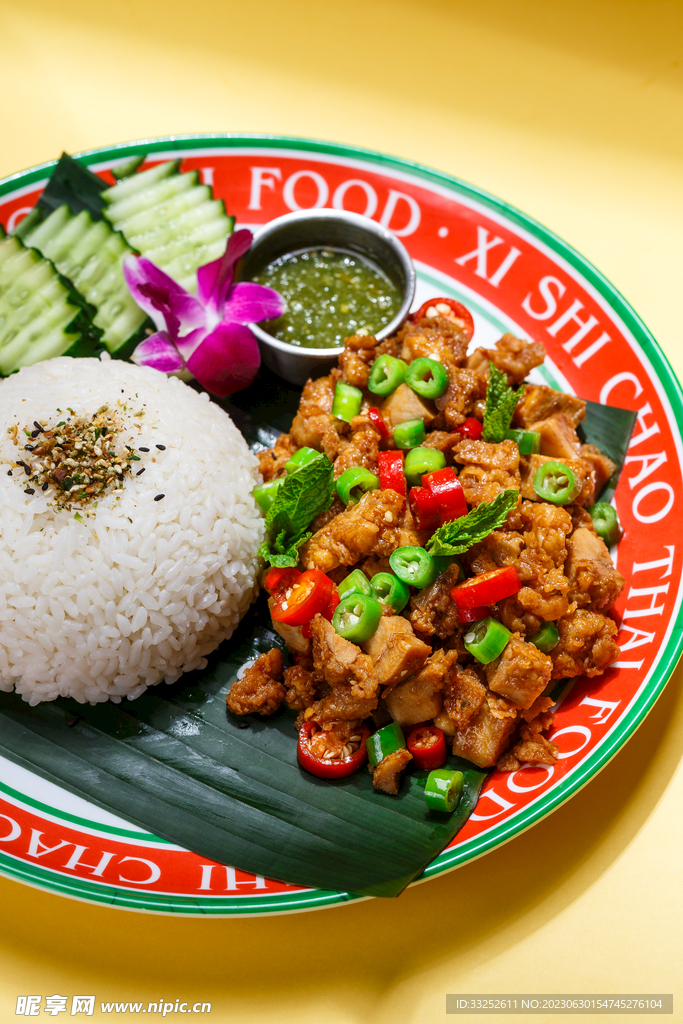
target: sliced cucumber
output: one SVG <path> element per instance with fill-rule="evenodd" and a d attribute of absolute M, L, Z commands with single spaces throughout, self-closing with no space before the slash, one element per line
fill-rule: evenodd
<path fill-rule="evenodd" d="M 102 193 L 105 203 L 104 216 L 120 232 L 131 246 L 162 269 L 189 291 L 196 290 L 196 271 L 202 265 L 220 257 L 225 251 L 227 240 L 233 229 L 235 219 L 226 215 L 224 203 L 214 199 L 210 186 L 200 184 L 198 171 L 178 172 L 179 161 L 171 161 L 127 178 Z"/>
<path fill-rule="evenodd" d="M 86 304 L 49 261 L 34 249 L 26 247 L 19 238 L 0 236 L 0 374 L 7 375 L 22 366 L 31 365 L 42 360 L 62 355 L 95 355 L 100 332 L 94 327 Z"/>
<path fill-rule="evenodd" d="M 95 309 L 94 324 L 102 331 L 102 339 L 110 352 L 114 353 L 128 344 L 134 336 L 138 335 L 147 320 L 146 314 L 139 308 L 131 296 L 124 279 L 122 267 L 124 257 L 132 251 L 121 235 L 105 220 L 94 221 L 87 209 L 74 215 L 67 205 L 58 208 L 42 221 L 23 233 L 23 241 L 37 250 L 54 263 L 60 273 L 69 279 L 75 287 Z"/>
<path fill-rule="evenodd" d="M 145 154 L 140 154 L 126 160 L 112 168 L 112 175 L 117 182 L 131 175 L 135 172 L 144 160 Z"/>

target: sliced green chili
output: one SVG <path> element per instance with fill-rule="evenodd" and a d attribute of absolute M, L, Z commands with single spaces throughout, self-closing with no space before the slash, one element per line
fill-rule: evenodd
<path fill-rule="evenodd" d="M 513 428 L 506 431 L 504 437 L 514 441 L 517 445 L 521 455 L 537 454 L 540 452 L 541 436 L 539 432 Z"/>
<path fill-rule="evenodd" d="M 253 495 L 263 514 L 266 514 L 275 499 L 278 490 L 284 482 L 285 477 L 280 477 L 258 486 L 253 490 Z"/>
<path fill-rule="evenodd" d="M 452 813 L 458 804 L 462 790 L 464 781 L 462 772 L 448 769 L 437 769 L 431 771 L 426 781 L 425 788 L 425 800 L 430 810 Z"/>
<path fill-rule="evenodd" d="M 338 586 L 338 593 L 341 601 L 352 594 L 359 593 L 370 597 L 373 593 L 370 582 L 365 574 L 359 569 L 354 569 Z"/>
<path fill-rule="evenodd" d="M 368 388 L 371 392 L 383 397 L 387 396 L 397 389 L 404 380 L 408 369 L 407 363 L 401 359 L 396 358 L 389 355 L 382 355 L 373 363 L 369 377 Z"/>
<path fill-rule="evenodd" d="M 426 399 L 436 399 L 445 393 L 449 384 L 449 376 L 444 366 L 439 362 L 431 358 L 421 357 L 416 359 L 411 363 L 405 376 L 405 383 L 420 396 Z"/>
<path fill-rule="evenodd" d="M 404 546 L 394 550 L 389 559 L 391 569 L 401 581 L 420 589 L 427 587 L 436 579 L 439 571 L 434 559 L 424 548 L 413 546 Z"/>
<path fill-rule="evenodd" d="M 397 750 L 405 748 L 406 744 L 402 730 L 396 722 L 392 723 L 379 729 L 366 740 L 366 745 L 369 766 L 373 767 L 380 763 L 385 757 Z"/>
<path fill-rule="evenodd" d="M 607 502 L 599 502 L 587 509 L 591 517 L 595 529 L 598 534 L 609 547 L 619 541 L 623 533 L 615 508 Z"/>
<path fill-rule="evenodd" d="M 552 461 L 543 464 L 536 472 L 533 479 L 533 486 L 539 498 L 557 505 L 563 505 L 572 502 L 579 494 L 581 490 L 581 481 L 567 465 L 561 462 Z"/>
<path fill-rule="evenodd" d="M 357 592 L 352 592 L 345 597 L 336 608 L 332 618 L 332 625 L 339 635 L 353 643 L 360 644 L 374 634 L 382 615 L 382 608 L 380 603 L 373 597 Z"/>
<path fill-rule="evenodd" d="M 489 617 L 473 623 L 469 630 L 464 636 L 464 646 L 481 664 L 488 664 L 494 660 L 501 654 L 512 634 L 503 624 Z"/>
<path fill-rule="evenodd" d="M 296 451 L 285 465 L 285 469 L 288 474 L 295 471 L 315 458 L 320 454 L 317 450 L 309 447 L 302 447 Z"/>
<path fill-rule="evenodd" d="M 419 446 L 424 442 L 426 435 L 424 422 L 420 419 L 405 421 L 394 428 L 393 435 L 394 442 L 399 449 L 412 449 Z"/>
<path fill-rule="evenodd" d="M 436 448 L 418 447 L 410 450 L 406 456 L 404 470 L 408 483 L 410 487 L 419 487 L 422 483 L 422 476 L 446 467 L 446 456 Z"/>
<path fill-rule="evenodd" d="M 391 607 L 396 614 L 400 613 L 408 603 L 410 596 L 409 587 L 393 573 L 382 572 L 375 575 L 370 582 L 373 596 L 383 604 Z"/>
<path fill-rule="evenodd" d="M 352 467 L 342 473 L 336 482 L 336 490 L 340 499 L 345 505 L 357 503 L 365 492 L 379 488 L 380 484 L 377 476 L 364 467 Z"/>
<path fill-rule="evenodd" d="M 362 392 L 357 388 L 343 382 L 339 381 L 336 385 L 334 397 L 331 411 L 333 416 L 348 422 L 359 414 L 362 402 Z"/>
<path fill-rule="evenodd" d="M 538 632 L 529 638 L 529 642 L 537 647 L 541 652 L 546 653 L 550 651 L 558 644 L 560 637 L 559 631 L 554 622 L 546 622 Z"/>

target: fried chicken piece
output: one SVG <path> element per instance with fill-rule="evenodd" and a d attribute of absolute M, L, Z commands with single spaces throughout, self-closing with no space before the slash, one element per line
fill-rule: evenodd
<path fill-rule="evenodd" d="M 307 381 L 303 389 L 298 411 L 294 418 L 290 432 L 292 438 L 297 447 L 309 446 L 321 451 L 323 435 L 334 422 L 331 412 L 336 384 L 341 375 L 339 370 L 334 369 L 330 375 Z"/>
<path fill-rule="evenodd" d="M 549 698 L 540 698 L 529 711 L 523 714 L 522 718 L 528 721 L 520 727 L 520 737 L 511 750 L 502 756 L 496 764 L 499 769 L 505 771 L 514 771 L 519 769 L 523 763 L 552 765 L 556 762 L 558 754 L 557 745 L 541 734 L 553 726 L 554 714 L 547 710 L 547 706 L 529 718 L 535 707 L 543 702 L 549 706 L 551 702 Z"/>
<path fill-rule="evenodd" d="M 426 429 L 434 421 L 436 414 L 433 404 L 417 395 L 407 384 L 402 383 L 379 405 L 379 410 L 387 425 L 391 429 L 406 421 L 420 419 L 424 421 Z"/>
<path fill-rule="evenodd" d="M 371 428 L 358 431 L 352 435 L 351 439 L 334 463 L 334 478 L 338 479 L 346 470 L 352 467 L 363 467 L 377 473 L 377 460 L 379 445 L 379 435 Z"/>
<path fill-rule="evenodd" d="M 455 461 L 463 465 L 459 477 L 468 505 L 478 505 L 483 501 L 489 501 L 502 491 L 509 488 L 520 489 L 520 464 L 518 447 L 514 442 L 506 440 L 499 444 L 494 444 L 479 440 L 464 439 L 460 441 L 453 450 Z"/>
<path fill-rule="evenodd" d="M 452 564 L 431 585 L 421 590 L 411 598 L 410 605 L 411 609 L 410 620 L 414 628 L 420 632 L 429 636 L 435 635 L 444 639 L 460 628 L 460 621 L 450 591 L 457 583 L 459 575 L 458 564 Z"/>
<path fill-rule="evenodd" d="M 424 547 L 430 535 L 428 531 L 418 531 L 410 509 L 407 504 L 398 520 L 396 526 L 385 530 L 376 545 L 374 555 L 379 558 L 387 558 L 398 548 L 404 546 L 413 546 Z M 390 568 L 382 571 L 391 571 Z"/>
<path fill-rule="evenodd" d="M 415 674 L 420 670 L 431 653 L 430 646 L 416 637 L 408 619 L 395 615 L 389 616 L 383 615 L 374 634 L 362 644 L 363 649 L 370 657 L 373 663 L 379 684 L 383 688 L 383 697 L 392 688 L 407 677 Z"/>
<path fill-rule="evenodd" d="M 284 433 L 278 437 L 274 446 L 264 451 L 257 453 L 260 471 L 265 482 L 285 474 L 285 465 L 291 458 L 297 448 L 290 434 Z"/>
<path fill-rule="evenodd" d="M 593 610 L 606 610 L 612 607 L 624 586 L 625 580 L 616 569 L 604 541 L 592 530 L 581 527 L 574 531 L 567 541 L 568 554 L 566 569 L 569 582 L 569 599 L 581 607 L 587 607 Z"/>
<path fill-rule="evenodd" d="M 531 369 L 543 363 L 545 356 L 545 349 L 542 343 L 520 339 L 506 332 L 497 342 L 493 349 L 478 348 L 468 357 L 466 367 L 487 378 L 491 361 L 501 372 L 506 372 L 508 384 L 518 384 L 524 381 Z"/>
<path fill-rule="evenodd" d="M 279 680 L 282 675 L 283 667 L 282 654 L 278 648 L 274 648 L 259 656 L 255 663 L 244 672 L 241 678 L 234 681 L 225 700 L 230 711 L 237 715 L 246 715 L 256 713 L 267 716 L 276 711 L 286 697 L 286 689 Z"/>
<path fill-rule="evenodd" d="M 317 689 L 320 679 L 319 675 L 300 665 L 295 665 L 284 670 L 284 684 L 286 688 L 285 702 L 290 710 L 305 710 L 315 702 Z"/>
<path fill-rule="evenodd" d="M 512 633 L 517 632 L 526 637 L 532 636 L 541 628 L 543 620 L 522 606 L 518 599 L 519 593 L 503 600 L 498 603 L 498 608 L 501 621 Z"/>
<path fill-rule="evenodd" d="M 445 423 L 449 430 L 454 430 L 463 423 L 466 418 L 473 415 L 477 402 L 485 398 L 486 386 L 483 378 L 472 370 L 459 367 L 449 367 L 449 385 L 447 391 L 439 398 L 435 400 L 436 408 L 444 414 Z"/>
<path fill-rule="evenodd" d="M 467 666 L 455 665 L 453 671 L 446 680 L 443 693 L 443 709 L 454 724 L 457 729 L 464 729 L 484 703 L 487 691 L 476 670 L 473 666 Z"/>
<path fill-rule="evenodd" d="M 396 686 L 386 697 L 386 706 L 393 720 L 403 727 L 414 725 L 435 718 L 441 711 L 443 700 L 442 691 L 454 670 L 458 657 L 458 651 L 436 650 L 427 660 L 419 673 Z"/>
<path fill-rule="evenodd" d="M 586 402 L 579 398 L 556 390 L 545 385 L 527 384 L 520 400 L 517 405 L 513 418 L 513 425 L 530 430 L 532 424 L 557 414 L 563 414 L 574 428 L 585 419 Z"/>
<path fill-rule="evenodd" d="M 524 541 L 525 552 L 521 554 L 517 567 L 524 582 L 533 579 L 537 576 L 539 567 L 549 570 L 563 567 L 567 556 L 567 544 L 566 539 L 572 530 L 572 520 L 566 509 L 547 502 L 524 501 L 510 515 L 508 522 L 520 530 Z M 527 564 L 530 567 L 528 571 L 524 568 Z"/>
<path fill-rule="evenodd" d="M 475 545 L 467 552 L 464 560 L 469 564 L 473 574 L 477 575 L 516 563 L 524 548 L 524 539 L 518 531 L 495 530 L 482 541 Z"/>
<path fill-rule="evenodd" d="M 375 350 L 378 344 L 375 336 L 355 335 L 345 339 L 343 352 L 339 356 L 338 363 L 342 373 L 342 380 L 351 385 L 361 389 L 367 387 L 371 365 L 377 357 Z"/>
<path fill-rule="evenodd" d="M 529 708 L 542 692 L 552 677 L 553 665 L 551 658 L 532 644 L 528 643 L 517 633 L 513 633 L 501 655 L 485 667 L 485 672 L 490 689 L 523 708 Z"/>
<path fill-rule="evenodd" d="M 304 638 L 301 626 L 294 626 L 276 621 L 272 620 L 272 629 L 279 634 L 285 642 L 289 650 L 294 654 L 305 655 L 309 654 L 311 647 L 311 640 L 305 637 Z M 268 606 L 271 613 L 275 603 L 275 597 L 271 596 L 268 600 Z"/>
<path fill-rule="evenodd" d="M 494 716 L 486 700 L 464 729 L 458 730 L 453 738 L 453 754 L 464 758 L 483 768 L 493 766 L 505 750 L 509 740 L 516 727 L 516 718 L 512 717 L 499 718 Z"/>
<path fill-rule="evenodd" d="M 570 678 L 582 675 L 593 677 L 602 674 L 619 656 L 619 649 L 615 640 L 618 630 L 616 623 L 610 618 L 600 613 L 578 608 L 573 614 L 559 619 L 556 624 L 560 633 L 560 639 L 557 645 L 550 653 L 553 664 L 552 677 L 556 679 Z"/>
<path fill-rule="evenodd" d="M 581 444 L 575 429 L 569 417 L 562 413 L 557 413 L 545 419 L 534 423 L 527 429 L 540 433 L 540 454 L 556 459 L 576 459 L 581 457 Z"/>
<path fill-rule="evenodd" d="M 377 675 L 371 658 L 356 645 L 337 634 L 330 622 L 318 613 L 311 622 L 311 630 L 313 663 L 315 668 L 332 688 L 349 685 L 354 696 L 362 699 L 376 697 L 379 686 Z"/>
<path fill-rule="evenodd" d="M 450 372 L 450 368 L 461 366 L 466 356 L 469 341 L 467 335 L 454 323 L 441 317 L 423 318 L 415 325 L 410 319 L 406 321 L 397 334 L 397 339 L 401 345 L 401 358 L 409 363 L 420 357 L 431 358 L 441 363 Z"/>
<path fill-rule="evenodd" d="M 300 556 L 305 569 L 317 568 L 324 572 L 328 572 L 340 565 L 354 565 L 360 558 L 371 554 L 385 531 L 395 526 L 404 509 L 405 499 L 391 489 L 371 491 L 365 494 L 357 504 L 348 507 L 325 526 L 317 531 L 301 549 Z"/>
<path fill-rule="evenodd" d="M 375 767 L 370 769 L 373 779 L 373 788 L 391 795 L 398 795 L 400 780 L 400 774 L 412 759 L 412 755 L 405 747 L 387 755 Z"/>
<path fill-rule="evenodd" d="M 591 444 L 582 444 L 580 447 L 580 457 L 591 465 L 595 474 L 595 493 L 597 497 L 604 486 L 612 476 L 616 470 L 616 464 L 605 455 L 595 446 Z"/>

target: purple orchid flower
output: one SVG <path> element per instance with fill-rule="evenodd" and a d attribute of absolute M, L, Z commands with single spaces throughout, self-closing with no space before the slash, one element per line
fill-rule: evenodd
<path fill-rule="evenodd" d="M 128 256 L 124 262 L 124 277 L 135 302 L 153 319 L 157 331 L 137 346 L 132 356 L 133 361 L 170 374 L 187 369 L 205 389 L 221 398 L 253 383 L 260 364 L 260 355 L 256 338 L 246 324 L 277 318 L 285 311 L 285 303 L 279 293 L 267 287 L 247 282 L 232 284 L 235 263 L 250 247 L 253 236 L 251 231 L 244 229 L 232 233 L 222 257 L 199 268 L 197 272 L 197 294 L 192 295 L 145 257 Z"/>

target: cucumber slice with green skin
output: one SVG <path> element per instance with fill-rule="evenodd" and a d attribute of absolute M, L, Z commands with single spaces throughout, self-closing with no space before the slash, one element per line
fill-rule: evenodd
<path fill-rule="evenodd" d="M 222 201 L 213 200 L 211 187 L 199 184 L 199 171 L 180 173 L 176 170 L 152 180 L 148 171 L 136 174 L 102 193 L 107 205 L 103 214 L 135 249 L 162 269 L 191 293 L 196 290 L 196 273 L 199 267 L 221 257 L 234 226 L 234 218 L 228 216 Z M 170 168 L 170 164 L 160 166 Z"/>
<path fill-rule="evenodd" d="M 70 280 L 78 291 L 95 309 L 93 323 L 102 333 L 102 340 L 111 353 L 118 352 L 147 322 L 147 316 L 135 303 L 126 285 L 122 270 L 123 258 L 132 251 L 119 233 L 115 232 L 106 220 L 95 221 L 86 209 L 74 216 L 67 205 L 57 209 L 31 230 L 24 233 L 24 242 L 38 250 L 57 267 L 58 271 Z"/>
<path fill-rule="evenodd" d="M 125 198 L 158 182 L 177 173 L 182 160 L 172 160 L 155 166 L 147 170 L 137 173 L 102 192 L 101 196 L 107 204 Z M 111 198 L 115 192 L 115 199 Z"/>
<path fill-rule="evenodd" d="M 58 272 L 51 262 L 14 236 L 6 237 L 3 231 L 0 235 L 0 373 L 6 376 L 22 366 L 31 365 L 44 359 L 62 355 L 93 355 L 97 352 L 100 333 L 93 325 L 89 308 L 83 299 Z"/>
<path fill-rule="evenodd" d="M 135 172 L 145 159 L 145 154 L 140 154 L 122 162 L 112 169 L 112 176 L 118 181 L 130 176 Z"/>
<path fill-rule="evenodd" d="M 148 188 L 140 190 L 129 196 L 117 199 L 105 208 L 104 214 L 108 221 L 119 231 L 129 218 L 140 212 L 162 205 L 178 193 L 188 190 L 197 185 L 199 176 L 198 172 L 194 171 L 186 174 L 178 174 L 152 185 Z"/>

